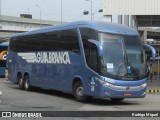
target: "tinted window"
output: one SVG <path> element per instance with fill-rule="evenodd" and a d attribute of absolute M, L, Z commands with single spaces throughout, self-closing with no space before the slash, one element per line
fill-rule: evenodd
<path fill-rule="evenodd" d="M 67 50 L 75 52 L 75 53 L 80 54 L 80 52 L 78 40 L 77 30 L 70 29 L 72 30 L 66 30 L 54 32 L 47 33 L 43 33 L 35 35 L 29 36 L 25 36 L 11 39 L 10 44 L 10 49 L 16 52 L 22 52 L 39 51 L 62 51 Z"/>
<path fill-rule="evenodd" d="M 74 52 L 78 54 L 80 54 L 80 50 L 79 46 L 78 39 L 77 31 L 75 30 L 65 30 L 61 32 L 61 40 L 60 45 L 63 45 L 61 48 L 65 50 L 69 50 Z"/>

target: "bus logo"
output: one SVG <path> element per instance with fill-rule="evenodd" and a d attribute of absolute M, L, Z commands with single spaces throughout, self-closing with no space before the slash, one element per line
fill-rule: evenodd
<path fill-rule="evenodd" d="M 7 58 L 8 51 L 6 49 L 4 52 L 3 50 L 0 54 L 0 60 L 6 60 Z"/>
<path fill-rule="evenodd" d="M 35 53 L 18 53 L 18 56 L 23 57 L 21 58 L 25 60 L 29 63 L 45 63 L 60 64 L 71 64 L 70 57 L 69 58 L 69 53 L 67 52 L 39 52 Z"/>

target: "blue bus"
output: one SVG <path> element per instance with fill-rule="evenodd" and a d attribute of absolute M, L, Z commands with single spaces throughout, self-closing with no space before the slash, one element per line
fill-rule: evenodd
<path fill-rule="evenodd" d="M 0 44 L 0 76 L 5 76 L 6 62 L 8 51 L 8 44 Z"/>
<path fill-rule="evenodd" d="M 20 89 L 30 90 L 34 86 L 42 88 L 52 89 L 68 93 L 72 93 L 77 101 L 82 102 L 86 102 L 89 97 L 110 98 L 114 101 L 120 101 L 126 98 L 141 98 L 145 97 L 147 84 L 146 83 L 146 62 L 145 55 L 141 41 L 138 33 L 133 29 L 116 24 L 99 22 L 78 21 L 44 28 L 37 30 L 19 34 L 13 35 L 10 39 L 9 47 L 8 64 L 8 78 L 11 82 L 18 83 Z M 155 56 L 155 50 L 152 48 L 153 56 Z M 151 48 L 150 45 L 146 47 Z"/>

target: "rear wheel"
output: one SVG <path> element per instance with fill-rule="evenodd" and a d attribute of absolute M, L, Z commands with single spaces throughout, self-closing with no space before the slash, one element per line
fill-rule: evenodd
<path fill-rule="evenodd" d="M 18 74 L 17 79 L 17 80 L 19 84 L 19 89 L 23 90 L 24 88 L 24 82 L 20 74 L 19 76 Z"/>
<path fill-rule="evenodd" d="M 27 74 L 24 78 L 24 89 L 27 91 L 31 90 L 31 88 L 30 84 L 29 77 Z"/>
<path fill-rule="evenodd" d="M 80 102 L 87 102 L 88 98 L 89 97 L 85 95 L 83 86 L 81 82 L 78 82 L 74 84 L 73 89 L 73 93 L 76 100 Z"/>

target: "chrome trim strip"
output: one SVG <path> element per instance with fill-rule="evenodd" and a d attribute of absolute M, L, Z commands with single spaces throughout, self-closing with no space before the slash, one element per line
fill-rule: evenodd
<path fill-rule="evenodd" d="M 143 88 L 142 86 L 119 86 L 113 85 L 108 87 L 110 87 L 110 88 L 118 90 L 139 90 Z"/>

